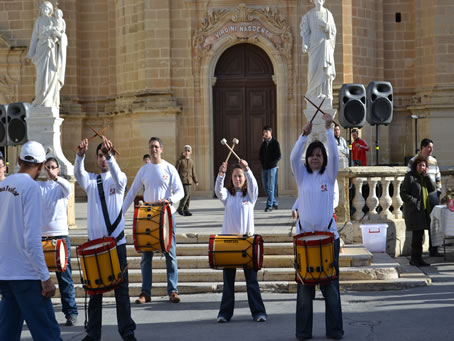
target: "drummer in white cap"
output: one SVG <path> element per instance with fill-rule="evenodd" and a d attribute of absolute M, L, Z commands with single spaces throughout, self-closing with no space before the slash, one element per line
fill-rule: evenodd
<path fill-rule="evenodd" d="M 50 276 L 43 253 L 41 241 L 41 194 L 39 186 L 35 181 L 41 172 L 45 159 L 45 150 L 41 144 L 32 140 L 23 145 L 18 162 L 20 168 L 18 173 L 9 176 L 0 183 L 0 290 L 2 294 L 2 303 L 0 307 L 0 340 L 18 340 L 25 320 L 34 340 L 44 339 L 55 340 L 60 340 L 60 331 L 50 298 L 54 296 L 56 288 L 52 282 Z"/>

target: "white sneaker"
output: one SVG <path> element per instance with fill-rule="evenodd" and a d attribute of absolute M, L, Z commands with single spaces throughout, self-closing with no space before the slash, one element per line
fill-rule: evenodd
<path fill-rule="evenodd" d="M 259 315 L 255 318 L 256 323 L 257 322 L 266 322 L 267 320 L 267 319 L 266 315 L 261 315 L 263 314 Z"/>
<path fill-rule="evenodd" d="M 217 322 L 220 323 L 226 323 L 227 321 L 227 319 L 226 318 L 222 316 L 218 316 L 217 318 Z"/>

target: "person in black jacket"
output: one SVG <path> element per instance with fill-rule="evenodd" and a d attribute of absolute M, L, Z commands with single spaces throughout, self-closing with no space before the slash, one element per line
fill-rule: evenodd
<path fill-rule="evenodd" d="M 404 180 L 401 185 L 401 197 L 404 203 L 403 208 L 403 213 L 407 231 L 412 231 L 411 254 L 411 259 L 410 264 L 416 266 L 429 266 L 422 258 L 422 248 L 424 231 L 430 228 L 430 209 L 429 194 L 435 190 L 435 187 L 427 173 L 428 167 L 428 163 L 426 157 L 422 156 L 418 156 L 414 161 L 411 167 L 411 171 L 406 174 Z"/>
<path fill-rule="evenodd" d="M 281 158 L 281 154 L 279 142 L 272 135 L 272 127 L 267 125 L 263 127 L 263 142 L 260 149 L 260 159 L 262 166 L 262 180 L 267 197 L 265 212 L 272 211 L 273 208 L 278 210 L 278 202 L 276 197 L 278 184 L 278 163 Z"/>

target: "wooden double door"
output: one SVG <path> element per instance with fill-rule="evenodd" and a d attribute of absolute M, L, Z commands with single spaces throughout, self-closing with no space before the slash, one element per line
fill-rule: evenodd
<path fill-rule="evenodd" d="M 240 157 L 248 162 L 259 184 L 259 193 L 262 197 L 264 193 L 261 178 L 261 166 L 259 156 L 260 147 L 262 143 L 262 130 L 264 125 L 271 125 L 273 129 L 273 136 L 276 136 L 276 87 L 272 78 L 274 73 L 272 64 L 269 58 L 261 48 L 251 44 L 237 44 L 226 50 L 221 56 L 216 66 L 215 72 L 216 82 L 213 88 L 214 122 L 214 175 L 218 173 L 219 166 L 224 162 L 228 154 L 228 149 L 219 142 L 224 138 L 231 147 L 233 138 L 237 138 L 239 143 L 234 150 Z M 238 160 L 232 155 L 229 161 L 229 169 Z M 230 176 L 229 171 L 226 184 Z"/>

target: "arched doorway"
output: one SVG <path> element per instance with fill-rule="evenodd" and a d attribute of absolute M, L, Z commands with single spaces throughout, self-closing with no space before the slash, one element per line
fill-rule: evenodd
<path fill-rule="evenodd" d="M 214 157 L 214 174 L 217 174 L 220 165 L 227 157 L 228 149 L 219 142 L 224 137 L 231 147 L 233 138 L 239 139 L 239 143 L 235 148 L 236 153 L 248 162 L 259 184 L 259 194 L 264 196 L 261 178 L 261 166 L 259 158 L 259 152 L 262 141 L 262 129 L 264 125 L 271 125 L 273 129 L 273 135 L 276 136 L 276 87 L 272 78 L 274 74 L 273 66 L 265 51 L 254 45 L 245 43 L 235 45 L 227 49 L 220 57 L 215 69 L 216 82 L 213 89 Z M 236 163 L 236 158 L 231 156 L 229 163 Z"/>

